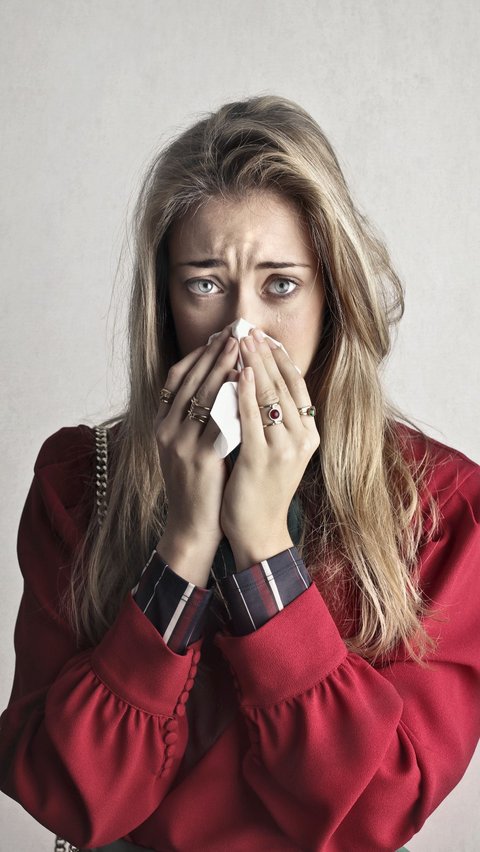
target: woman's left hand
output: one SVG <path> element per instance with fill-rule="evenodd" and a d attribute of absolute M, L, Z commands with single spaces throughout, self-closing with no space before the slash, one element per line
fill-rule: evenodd
<path fill-rule="evenodd" d="M 242 357 L 245 367 L 241 372 L 238 383 L 239 412 L 242 432 L 242 441 L 240 452 L 224 489 L 220 518 L 221 527 L 231 546 L 238 572 L 293 545 L 287 525 L 288 509 L 310 459 L 321 442 L 314 416 L 301 416 L 297 408 L 311 405 L 306 383 L 286 353 L 266 340 L 259 342 L 251 333 L 240 341 Z M 282 409 L 283 422 L 265 428 L 267 409 L 259 408 L 277 401 Z M 248 348 L 248 340 L 254 344 L 254 351 Z"/>

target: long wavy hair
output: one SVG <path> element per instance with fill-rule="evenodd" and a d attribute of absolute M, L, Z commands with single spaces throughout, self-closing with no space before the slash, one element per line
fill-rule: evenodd
<path fill-rule="evenodd" d="M 404 313 L 404 292 L 382 239 L 354 204 L 332 146 L 314 119 L 298 103 L 269 94 L 228 103 L 201 118 L 160 150 L 146 170 L 133 214 L 133 273 L 128 322 L 129 350 L 129 396 L 124 410 L 102 423 L 110 427 L 110 463 L 107 513 L 100 527 L 93 511 L 84 539 L 74 557 L 70 585 L 62 603 L 79 642 L 97 643 L 115 619 L 127 591 L 135 586 L 140 572 L 164 530 L 168 506 L 154 428 L 160 393 L 171 365 L 180 358 L 168 296 L 168 236 L 171 225 L 212 197 L 242 200 L 250 191 L 272 190 L 293 201 L 306 225 L 323 274 L 326 308 L 321 342 L 305 378 L 312 402 L 316 405 L 320 445 L 311 459 L 297 491 L 302 513 L 302 532 L 298 550 L 331 609 L 349 613 L 344 624 L 347 648 L 373 663 L 403 642 L 407 655 L 423 666 L 425 654 L 436 646 L 423 625 L 428 605 L 419 587 L 418 550 L 436 531 L 439 520 L 438 506 L 426 484 L 431 465 L 427 436 L 385 397 L 379 369 L 391 349 L 391 330 Z M 413 450 L 414 440 L 423 448 L 420 455 Z"/>

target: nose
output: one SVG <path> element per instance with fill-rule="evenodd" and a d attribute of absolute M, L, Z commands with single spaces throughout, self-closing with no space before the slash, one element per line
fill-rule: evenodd
<path fill-rule="evenodd" d="M 229 314 L 230 314 L 229 320 L 232 324 L 236 320 L 242 318 L 252 324 L 261 328 L 263 327 L 264 316 L 258 303 L 258 296 L 254 293 L 249 293 L 244 291 L 238 293 L 232 297 Z"/>

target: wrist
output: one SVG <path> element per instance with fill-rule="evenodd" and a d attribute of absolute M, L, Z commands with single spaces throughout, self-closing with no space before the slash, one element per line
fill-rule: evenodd
<path fill-rule="evenodd" d="M 211 567 L 218 544 L 203 540 L 199 537 L 193 537 L 167 530 L 156 545 L 156 550 L 172 571 L 186 580 L 200 587 L 206 588 L 207 586 Z"/>
<path fill-rule="evenodd" d="M 285 550 L 292 548 L 294 544 L 288 531 L 280 535 L 267 540 L 264 537 L 260 542 L 250 541 L 242 543 L 230 543 L 233 555 L 235 561 L 236 571 L 240 572 L 249 568 L 253 565 L 270 558 Z"/>

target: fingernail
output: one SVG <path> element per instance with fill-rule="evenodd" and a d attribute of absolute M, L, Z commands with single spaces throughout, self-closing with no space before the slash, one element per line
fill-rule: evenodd
<path fill-rule="evenodd" d="M 257 341 L 262 342 L 265 338 L 265 334 L 259 329 L 255 328 L 251 333 L 252 335 Z"/>
<path fill-rule="evenodd" d="M 227 341 L 225 345 L 225 350 L 226 352 L 230 352 L 234 349 L 236 342 L 236 340 L 232 337 L 230 337 Z"/>

